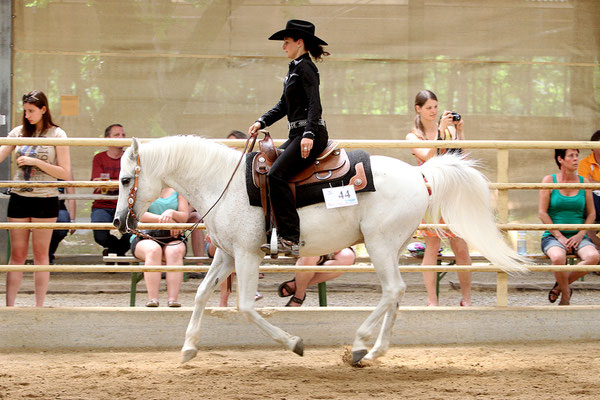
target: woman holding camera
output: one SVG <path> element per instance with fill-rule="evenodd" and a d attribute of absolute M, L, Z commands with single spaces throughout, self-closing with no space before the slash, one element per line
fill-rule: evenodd
<path fill-rule="evenodd" d="M 415 109 L 416 115 L 413 129 L 407 134 L 406 139 L 411 141 L 422 140 L 464 140 L 464 124 L 460 114 L 452 111 L 445 111 L 437 123 L 438 107 L 438 101 L 436 95 L 428 90 L 422 90 L 415 97 Z M 448 238 L 458 265 L 471 265 L 471 260 L 467 243 L 462 239 L 457 237 L 451 232 L 447 230 L 442 231 L 440 236 L 435 231 L 423 230 L 419 233 L 424 237 L 425 249 L 422 265 L 437 265 L 438 251 L 440 247 L 441 237 Z M 468 271 L 457 272 L 460 283 L 462 296 L 459 306 L 471 306 L 471 286 L 472 274 Z M 419 165 L 434 156 L 452 152 L 460 152 L 460 149 L 412 148 L 411 150 Z M 428 297 L 428 306 L 438 306 L 438 297 L 436 292 L 437 272 L 429 271 L 423 273 Z M 441 219 L 439 223 L 445 223 Z"/>
<path fill-rule="evenodd" d="M 0 147 L 0 163 L 15 150 L 17 169 L 14 177 L 14 181 L 42 181 L 71 180 L 70 154 L 68 146 L 36 145 L 20 145 L 16 146 L 4 145 Z M 11 188 L 7 214 L 8 222 L 23 223 L 56 223 L 59 211 L 58 189 L 47 187 L 25 187 L 23 188 Z M 22 124 L 9 132 L 8 137 L 26 137 L 67 138 L 66 133 L 53 122 L 47 98 L 43 92 L 35 90 L 23 96 L 23 115 Z M 49 265 L 49 247 L 53 231 L 49 229 L 18 230 L 10 230 L 11 252 L 9 265 L 22 265 L 26 262 L 31 232 L 34 265 Z M 43 306 L 49 282 L 50 272 L 34 272 L 35 302 L 37 307 Z M 13 306 L 22 280 L 23 272 L 7 272 L 6 297 L 6 306 Z"/>

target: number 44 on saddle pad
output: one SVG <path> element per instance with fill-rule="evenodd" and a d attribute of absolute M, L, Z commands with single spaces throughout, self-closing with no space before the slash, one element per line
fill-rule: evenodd
<path fill-rule="evenodd" d="M 353 185 L 347 185 L 345 186 L 336 187 L 328 188 L 323 188 L 323 194 L 325 201 L 327 209 L 349 206 L 357 205 L 358 203 L 355 190 Z"/>

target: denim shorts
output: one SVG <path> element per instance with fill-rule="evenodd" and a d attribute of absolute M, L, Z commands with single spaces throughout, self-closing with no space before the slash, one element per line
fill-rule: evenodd
<path fill-rule="evenodd" d="M 566 250 L 566 249 L 562 243 L 552 235 L 542 238 L 541 245 L 542 252 L 547 255 L 547 251 L 552 247 L 556 246 Z M 581 241 L 578 246 L 577 251 L 581 250 L 582 248 L 590 245 L 594 246 L 591 240 L 586 235 Z"/>

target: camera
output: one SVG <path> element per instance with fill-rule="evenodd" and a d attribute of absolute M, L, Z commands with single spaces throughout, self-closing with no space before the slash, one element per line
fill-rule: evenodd
<path fill-rule="evenodd" d="M 461 115 L 459 113 L 455 112 L 451 112 L 453 122 L 457 122 L 461 120 Z"/>

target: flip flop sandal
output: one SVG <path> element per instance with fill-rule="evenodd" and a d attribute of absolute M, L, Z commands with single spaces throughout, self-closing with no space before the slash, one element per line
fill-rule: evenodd
<path fill-rule="evenodd" d="M 279 297 L 286 297 L 291 296 L 295 294 L 295 288 L 293 291 L 292 289 L 288 284 L 288 283 L 295 282 L 295 277 L 294 279 L 287 281 L 286 281 L 279 285 L 278 289 L 278 293 Z M 283 291 L 284 289 L 289 294 L 284 294 Z"/>
<path fill-rule="evenodd" d="M 159 307 L 159 303 L 158 299 L 152 299 L 148 301 L 145 306 L 154 308 L 155 307 Z"/>
<path fill-rule="evenodd" d="M 556 281 L 555 284 L 548 294 L 548 301 L 551 303 L 555 303 L 560 296 L 560 292 L 555 291 L 555 290 L 558 286 L 558 284 Z"/>
<path fill-rule="evenodd" d="M 169 300 L 168 303 L 168 307 L 175 308 L 181 307 L 181 303 L 175 300 Z"/>
<path fill-rule="evenodd" d="M 291 305 L 291 303 L 295 303 L 301 306 L 303 303 L 306 297 L 306 295 L 301 299 L 294 296 L 292 296 L 286 305 L 286 307 L 290 307 Z"/>

